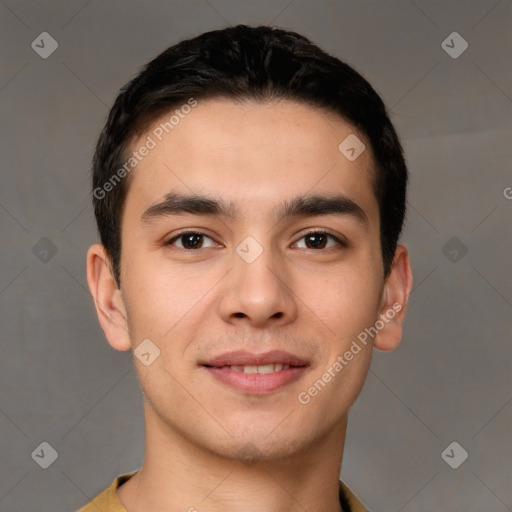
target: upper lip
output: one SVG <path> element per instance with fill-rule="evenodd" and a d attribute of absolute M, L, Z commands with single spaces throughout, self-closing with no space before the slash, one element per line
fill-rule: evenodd
<path fill-rule="evenodd" d="M 235 365 L 248 366 L 257 366 L 269 364 L 288 364 L 291 366 L 307 366 L 310 364 L 303 359 L 293 354 L 280 350 L 272 350 L 267 352 L 256 354 L 243 350 L 238 350 L 221 354 L 200 364 L 208 366 L 218 367 Z"/>

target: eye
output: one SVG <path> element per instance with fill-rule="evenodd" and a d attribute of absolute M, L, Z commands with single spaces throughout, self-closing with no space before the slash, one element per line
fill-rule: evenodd
<path fill-rule="evenodd" d="M 191 249 L 192 250 L 196 249 L 205 248 L 204 243 L 203 244 L 205 238 L 213 242 L 212 238 L 209 237 L 203 233 L 197 232 L 184 232 L 176 236 L 165 242 L 165 245 L 174 245 L 175 241 L 181 241 L 181 248 L 179 245 L 178 248 L 187 250 Z M 215 243 L 214 244 L 209 247 L 213 247 Z"/>
<path fill-rule="evenodd" d="M 311 231 L 299 239 L 301 240 L 305 240 L 306 247 L 304 248 L 311 249 L 329 249 L 334 247 L 332 246 L 326 248 L 327 239 L 329 238 L 335 241 L 334 246 L 338 245 L 338 246 L 347 247 L 346 243 L 338 237 L 328 232 L 320 231 Z"/>
<path fill-rule="evenodd" d="M 212 238 L 201 232 L 190 231 L 181 233 L 177 235 L 165 242 L 165 246 L 174 246 L 184 250 L 194 250 L 215 247 L 216 244 Z M 337 246 L 348 247 L 347 243 L 335 235 L 328 232 L 318 231 L 311 231 L 301 237 L 299 240 L 305 240 L 305 247 L 298 247 L 309 249 L 331 249 Z M 327 246 L 328 239 L 334 240 L 334 244 Z M 210 240 L 211 244 L 209 246 L 204 243 L 205 239 Z M 179 242 L 178 246 L 175 242 Z"/>

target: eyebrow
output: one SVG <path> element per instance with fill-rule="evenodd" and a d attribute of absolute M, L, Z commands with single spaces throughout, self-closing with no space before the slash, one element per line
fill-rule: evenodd
<path fill-rule="evenodd" d="M 353 218 L 365 226 L 369 227 L 369 221 L 364 209 L 354 201 L 343 195 L 313 195 L 307 194 L 286 200 L 280 205 L 274 208 L 274 214 L 278 222 L 288 218 L 302 216 L 324 216 L 329 215 L 348 216 Z M 217 198 L 194 194 L 190 195 L 174 193 L 165 194 L 163 202 L 152 205 L 141 215 L 142 224 L 148 224 L 157 219 L 169 216 L 184 214 L 203 215 L 209 215 L 223 217 L 227 219 L 234 220 L 240 215 L 240 209 L 232 202 Z"/>

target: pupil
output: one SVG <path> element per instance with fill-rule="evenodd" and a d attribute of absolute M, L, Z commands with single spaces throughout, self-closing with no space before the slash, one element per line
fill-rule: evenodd
<path fill-rule="evenodd" d="M 197 234 L 189 234 L 182 237 L 185 241 L 185 243 L 183 243 L 184 247 L 193 248 L 201 247 L 202 243 L 198 243 L 198 239 L 203 235 Z"/>
<path fill-rule="evenodd" d="M 312 234 L 307 236 L 307 240 L 310 241 L 313 239 L 320 237 L 323 237 L 325 242 L 325 236 L 321 234 Z M 323 248 L 325 245 L 325 243 L 314 243 L 314 241 L 312 245 L 316 248 L 319 248 L 317 247 Z"/>

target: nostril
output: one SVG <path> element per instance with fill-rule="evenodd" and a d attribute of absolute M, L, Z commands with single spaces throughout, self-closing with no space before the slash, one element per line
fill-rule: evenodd
<path fill-rule="evenodd" d="M 233 315 L 237 318 L 243 318 L 247 316 L 247 315 L 241 312 L 238 312 Z M 274 314 L 273 313 L 272 318 L 280 318 L 283 316 L 283 312 L 278 312 Z"/>

